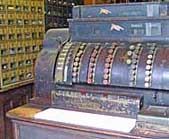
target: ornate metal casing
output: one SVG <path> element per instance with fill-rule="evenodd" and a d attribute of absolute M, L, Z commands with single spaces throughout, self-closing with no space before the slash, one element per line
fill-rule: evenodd
<path fill-rule="evenodd" d="M 37 95 L 42 101 L 48 99 L 49 106 L 66 109 L 81 111 L 134 118 L 141 117 L 141 122 L 145 120 L 151 123 L 152 121 L 147 120 L 149 115 L 153 115 L 154 117 L 163 115 L 164 119 L 168 117 L 167 112 L 168 114 L 169 98 L 169 46 L 168 48 L 169 33 L 168 4 L 152 3 L 153 4 L 148 3 L 147 5 L 139 4 L 137 6 L 146 13 L 141 16 L 139 11 L 137 17 L 134 17 L 126 7 L 126 6 L 130 6 L 131 10 L 136 4 L 124 5 L 122 10 L 129 13 L 124 17 L 117 14 L 116 10 L 112 10 L 115 5 L 105 6 L 93 6 L 76 7 L 74 10 L 74 18 L 69 21 L 69 34 L 66 29 L 61 31 L 56 30 L 48 32 L 44 44 L 45 46 L 39 57 L 36 68 L 36 89 Z M 153 11 L 152 16 L 149 16 L 151 7 L 156 9 Z M 157 118 L 154 119 L 159 123 L 164 123 Z M 154 13 L 157 9 L 160 11 L 158 14 Z M 160 111 L 165 105 L 165 111 Z M 91 16 L 89 16 L 88 10 L 91 11 Z M 105 14 L 104 18 L 99 14 Z M 146 118 L 142 118 L 143 114 Z M 150 113 L 147 112 L 149 108 Z M 62 38 L 62 42 L 59 38 Z M 165 7 L 164 9 L 160 7 Z"/>

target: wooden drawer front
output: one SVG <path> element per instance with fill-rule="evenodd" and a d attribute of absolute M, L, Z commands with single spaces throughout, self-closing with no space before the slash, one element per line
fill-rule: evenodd
<path fill-rule="evenodd" d="M 97 134 L 85 132 L 75 131 L 66 129 L 62 129 L 49 126 L 50 127 L 39 125 L 21 125 L 15 124 L 15 139 L 123 139 L 125 138 L 118 137 L 106 136 L 101 134 Z"/>
<path fill-rule="evenodd" d="M 86 136 L 82 136 L 71 133 L 69 133 L 62 131 L 57 131 L 46 129 L 40 128 L 29 126 L 20 126 L 19 131 L 20 131 L 19 134 L 19 138 L 17 139 L 92 139 Z"/>

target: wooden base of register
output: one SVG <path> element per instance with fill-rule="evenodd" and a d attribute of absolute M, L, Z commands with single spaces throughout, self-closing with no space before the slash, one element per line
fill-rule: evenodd
<path fill-rule="evenodd" d="M 136 128 L 132 131 L 133 132 L 128 134 L 126 133 L 121 133 L 117 132 L 107 131 L 84 127 L 67 124 L 48 121 L 42 120 L 37 120 L 33 118 L 35 114 L 45 109 L 40 106 L 36 105 L 29 104 L 24 106 L 23 106 L 10 111 L 7 114 L 8 117 L 12 119 L 13 125 L 13 130 L 15 135 L 15 139 L 118 139 L 167 139 L 169 135 L 161 136 L 161 133 L 157 134 L 157 131 L 154 131 L 150 129 L 142 129 Z"/>

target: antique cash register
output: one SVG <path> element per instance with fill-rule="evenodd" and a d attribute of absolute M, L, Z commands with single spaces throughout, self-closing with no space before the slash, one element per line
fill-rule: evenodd
<path fill-rule="evenodd" d="M 73 15 L 73 19 L 69 19 L 69 29 L 52 30 L 47 33 L 44 42 L 44 47 L 37 61 L 36 72 L 35 90 L 37 95 L 29 104 L 10 111 L 7 115 L 12 119 L 15 135 L 15 139 L 108 139 L 168 139 L 169 137 L 169 16 L 168 3 L 136 3 L 132 4 L 103 5 L 93 6 L 79 6 L 74 8 Z"/>

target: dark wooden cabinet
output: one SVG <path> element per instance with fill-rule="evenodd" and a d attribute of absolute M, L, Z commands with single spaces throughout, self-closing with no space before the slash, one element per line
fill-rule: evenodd
<path fill-rule="evenodd" d="M 7 111 L 11 110 L 12 109 L 22 105 L 28 102 L 29 100 L 33 95 L 33 84 L 28 84 L 30 85 L 21 86 L 23 87 L 18 87 L 18 88 L 7 91 L 1 92 L 0 95 L 0 139 L 13 139 L 12 130 L 12 125 L 9 119 L 5 116 Z"/>

